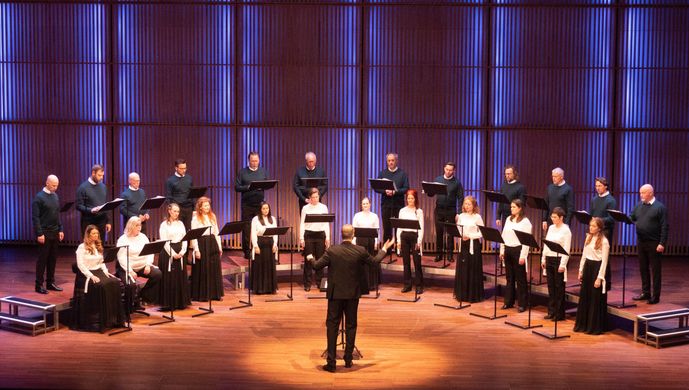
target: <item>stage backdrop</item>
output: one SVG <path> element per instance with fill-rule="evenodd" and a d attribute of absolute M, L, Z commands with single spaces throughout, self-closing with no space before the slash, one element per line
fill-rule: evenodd
<path fill-rule="evenodd" d="M 669 254 L 689 254 L 689 175 L 689 54 L 689 5 L 679 0 L 615 0 L 301 1 L 173 1 L 30 2 L 21 0 L 0 3 L 0 154 L 0 242 L 31 243 L 30 201 L 51 172 L 61 178 L 59 193 L 63 201 L 73 200 L 77 185 L 88 177 L 91 164 L 103 163 L 111 198 L 120 195 L 130 171 L 140 172 L 147 195 L 162 195 L 175 158 L 185 157 L 196 185 L 207 185 L 221 223 L 238 219 L 240 209 L 232 182 L 250 150 L 258 150 L 263 164 L 280 185 L 266 195 L 284 225 L 298 225 L 297 203 L 291 187 L 293 176 L 307 151 L 314 151 L 329 177 L 329 191 L 323 200 L 337 216 L 335 230 L 351 219 L 362 196 L 372 197 L 374 212 L 380 212 L 379 197 L 371 192 L 367 181 L 385 167 L 385 153 L 397 152 L 414 189 L 441 174 L 445 161 L 455 161 L 467 194 L 477 195 L 485 222 L 494 226 L 494 207 L 485 201 L 480 189 L 499 189 L 504 164 L 515 163 L 530 194 L 544 195 L 552 167 L 561 166 L 575 189 L 577 209 L 588 208 L 596 175 L 609 177 L 621 210 L 631 212 L 640 186 L 650 182 L 670 211 Z M 425 250 L 434 251 L 433 200 L 422 194 L 420 203 L 426 214 Z M 637 242 L 632 227 L 617 228 L 613 244 L 617 254 Z M 80 241 L 76 211 L 63 213 L 68 244 Z M 575 251 L 581 250 L 584 228 L 574 221 Z M 148 232 L 155 239 L 163 211 L 155 211 Z M 543 216 L 531 209 L 527 215 L 536 224 Z M 122 231 L 121 217 L 115 214 L 115 235 Z M 238 247 L 238 237 L 226 237 L 226 246 Z"/>

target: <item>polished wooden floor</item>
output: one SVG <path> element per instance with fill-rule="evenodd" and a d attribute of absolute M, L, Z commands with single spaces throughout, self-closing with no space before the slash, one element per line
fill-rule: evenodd
<path fill-rule="evenodd" d="M 292 302 L 265 302 L 266 296 L 252 296 L 253 307 L 230 311 L 247 293 L 234 290 L 228 278 L 225 300 L 213 304 L 216 313 L 196 318 L 197 306 L 176 313 L 176 323 L 150 327 L 163 314 L 150 307 L 151 318 L 134 316 L 133 331 L 115 336 L 78 332 L 63 328 L 56 332 L 33 337 L 0 330 L 0 386 L 31 388 L 124 388 L 129 389 L 150 388 L 402 388 L 406 389 L 451 388 L 530 389 L 534 388 L 681 389 L 688 388 L 686 363 L 689 359 L 689 346 L 685 345 L 658 350 L 635 342 L 627 329 L 615 329 L 600 337 L 572 333 L 573 319 L 561 322 L 558 331 L 572 338 L 550 341 L 524 330 L 506 325 L 503 319 L 491 321 L 472 316 L 469 312 L 492 313 L 492 299 L 459 311 L 437 307 L 433 303 L 455 304 L 449 284 L 438 277 L 416 303 L 390 302 L 387 298 L 412 296 L 400 293 L 399 275 L 386 273 L 387 284 L 381 289 L 381 298 L 360 300 L 357 346 L 363 355 L 350 370 L 340 365 L 336 374 L 321 371 L 321 354 L 325 347 L 325 299 L 306 299 L 307 295 L 318 296 L 317 292 L 306 293 L 296 284 Z M 37 297 L 29 292 L 33 286 L 33 248 L 0 249 L 0 293 Z M 677 284 L 689 274 L 681 258 L 666 275 L 670 285 L 667 290 L 677 290 L 674 304 L 687 304 L 687 296 Z M 63 250 L 57 281 L 71 290 L 70 250 Z M 552 322 L 542 320 L 545 308 L 536 305 L 533 311 L 533 323 L 545 325 L 544 330 L 552 332 Z M 508 320 L 526 323 L 527 315 L 508 309 Z M 44 300 L 63 300 L 72 293 L 49 294 Z M 290 285 L 281 281 L 279 296 L 284 296 Z M 648 312 L 655 308 L 640 306 L 639 310 Z"/>

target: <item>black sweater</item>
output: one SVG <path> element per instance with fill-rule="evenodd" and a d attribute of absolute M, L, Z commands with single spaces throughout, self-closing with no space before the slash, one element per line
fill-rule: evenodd
<path fill-rule="evenodd" d="M 262 167 L 258 167 L 256 171 L 253 171 L 246 166 L 239 171 L 235 180 L 235 191 L 241 193 L 241 204 L 249 206 L 259 206 L 264 199 L 264 190 L 249 190 L 250 184 L 254 181 L 260 181 L 268 179 L 266 171 Z"/>
<path fill-rule="evenodd" d="M 513 183 L 503 182 L 500 191 L 510 202 L 516 199 L 520 199 L 525 206 L 527 190 L 525 186 L 520 181 L 516 181 Z M 506 204 L 500 203 L 498 209 L 498 219 L 504 222 L 511 214 L 510 209 L 510 204 Z"/>
<path fill-rule="evenodd" d="M 32 220 L 35 233 L 37 237 L 44 235 L 45 232 L 60 232 L 64 230 L 59 217 L 60 210 L 59 196 L 55 193 L 49 194 L 42 190 L 36 194 L 36 195 L 32 202 Z"/>
<path fill-rule="evenodd" d="M 98 226 L 104 224 L 109 223 L 109 212 L 100 212 L 94 215 L 91 211 L 92 208 L 102 205 L 107 202 L 107 190 L 105 185 L 101 181 L 94 186 L 89 180 L 85 180 L 78 188 L 76 194 L 76 208 L 81 214 L 82 220 L 88 223 L 93 224 Z"/>
<path fill-rule="evenodd" d="M 610 215 L 607 210 L 611 209 L 616 211 L 617 205 L 615 198 L 609 194 L 603 197 L 596 195 L 591 201 L 589 213 L 592 217 L 598 217 L 603 219 L 605 223 L 605 228 L 611 232 L 613 231 L 614 225 L 614 219 Z"/>
<path fill-rule="evenodd" d="M 656 199 L 653 204 L 648 204 L 638 203 L 632 211 L 631 218 L 635 223 L 638 239 L 642 241 L 656 241 L 661 245 L 665 245 L 667 241 L 668 231 L 667 210 L 665 206 Z"/>
<path fill-rule="evenodd" d="M 397 189 L 392 197 L 386 195 L 384 191 L 374 191 L 381 194 L 381 207 L 397 207 L 401 208 L 405 206 L 404 196 L 409 188 L 409 181 L 406 173 L 399 168 L 394 172 L 392 172 L 386 168 L 379 172 L 378 179 L 388 179 L 394 182 Z"/>
<path fill-rule="evenodd" d="M 464 189 L 461 182 L 454 176 L 450 179 L 445 179 L 444 175 L 437 176 L 434 181 L 447 185 L 447 194 L 436 194 L 436 208 L 439 208 L 457 211 L 457 198 L 463 201 L 464 195 Z"/>
<path fill-rule="evenodd" d="M 572 187 L 567 182 L 560 186 L 553 184 L 548 185 L 546 198 L 545 199 L 548 205 L 549 210 L 547 215 L 544 215 L 543 221 L 547 221 L 550 225 L 550 215 L 555 207 L 560 207 L 566 212 L 565 223 L 569 225 L 572 216 L 575 210 L 574 191 Z"/>
<path fill-rule="evenodd" d="M 146 195 L 144 190 L 140 188 L 134 192 L 130 188 L 126 188 L 119 197 L 125 200 L 120 206 L 120 214 L 125 218 L 125 224 L 132 217 L 138 216 L 143 213 L 140 209 L 146 199 Z"/>
<path fill-rule="evenodd" d="M 293 190 L 294 192 L 302 202 L 306 202 L 306 198 L 308 194 L 309 188 L 304 185 L 301 179 L 304 178 L 312 178 L 327 177 L 324 169 L 317 165 L 313 170 L 308 170 L 305 166 L 301 166 L 297 171 L 293 179 Z M 318 187 L 320 197 L 322 198 L 328 191 L 328 181 L 324 179 Z"/>
<path fill-rule="evenodd" d="M 192 177 L 188 174 L 182 177 L 173 174 L 166 181 L 166 200 L 171 203 L 173 202 L 185 208 L 194 208 L 193 199 L 189 199 L 188 196 L 193 183 Z"/>

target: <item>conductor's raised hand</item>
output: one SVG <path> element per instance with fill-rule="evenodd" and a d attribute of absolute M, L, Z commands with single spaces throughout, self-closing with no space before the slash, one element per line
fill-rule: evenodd
<path fill-rule="evenodd" d="M 394 246 L 394 241 L 393 239 L 389 239 L 383 244 L 382 249 L 382 250 L 386 252 L 391 248 Z"/>

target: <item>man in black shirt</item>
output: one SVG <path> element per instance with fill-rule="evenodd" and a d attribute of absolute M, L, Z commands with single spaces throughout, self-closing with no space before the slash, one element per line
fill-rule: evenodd
<path fill-rule="evenodd" d="M 521 199 L 522 204 L 526 204 L 526 195 L 527 193 L 526 188 L 519 180 L 519 174 L 517 168 L 513 165 L 507 164 L 504 169 L 504 173 L 505 181 L 502 183 L 500 191 L 510 202 L 515 199 Z M 511 215 L 510 210 L 510 204 L 499 204 L 497 214 L 496 225 L 500 227 L 504 224 L 507 218 Z"/>
<path fill-rule="evenodd" d="M 617 210 L 617 204 L 615 199 L 610 193 L 607 179 L 604 177 L 597 177 L 595 180 L 595 189 L 597 194 L 591 201 L 589 213 L 592 217 L 598 217 L 604 220 L 604 234 L 608 240 L 609 243 L 612 247 L 612 240 L 614 225 L 614 220 L 610 215 L 607 210 Z M 608 290 L 612 289 L 612 280 L 611 263 L 609 260 L 605 275 L 606 283 L 606 289 Z"/>
<path fill-rule="evenodd" d="M 386 168 L 379 172 L 377 179 L 387 179 L 393 181 L 395 185 L 395 190 L 375 191 L 381 195 L 381 217 L 383 228 L 383 233 L 384 241 L 390 240 L 393 236 L 390 218 L 397 218 L 400 210 L 404 207 L 405 203 L 404 197 L 406 192 L 410 187 L 408 177 L 406 173 L 398 167 L 398 155 L 395 153 L 388 153 L 386 156 Z"/>
<path fill-rule="evenodd" d="M 454 162 L 448 162 L 443 166 L 444 174 L 435 178 L 435 182 L 447 185 L 447 194 L 436 194 L 436 206 L 434 212 L 436 239 L 436 249 L 438 253 L 435 258 L 435 261 L 441 261 L 445 250 L 445 243 L 444 236 L 445 228 L 444 223 L 449 222 L 454 223 L 457 212 L 457 200 L 460 199 L 460 205 L 464 197 L 464 189 L 461 182 L 455 177 L 456 165 Z M 447 245 L 449 248 L 452 244 L 453 240 L 448 240 Z"/>
<path fill-rule="evenodd" d="M 545 199 L 549 209 L 547 214 L 544 214 L 542 226 L 544 231 L 547 231 L 548 225 L 551 223 L 550 216 L 555 207 L 561 207 L 565 212 L 565 223 L 569 225 L 573 214 L 575 210 L 574 190 L 564 179 L 564 170 L 558 167 L 552 170 L 552 183 L 547 188 L 547 194 Z"/>
<path fill-rule="evenodd" d="M 76 209 L 81 213 L 80 226 L 81 227 L 80 236 L 83 236 L 88 225 L 94 225 L 98 228 L 101 239 L 105 244 L 106 238 L 106 233 L 110 232 L 112 227 L 110 221 L 110 212 L 100 212 L 100 207 L 107 202 L 107 189 L 103 182 L 104 174 L 104 167 L 98 164 L 94 164 L 91 170 L 91 176 L 78 187 L 76 194 Z"/>
<path fill-rule="evenodd" d="M 39 192 L 36 195 L 32 202 L 32 220 L 34 229 L 39 245 L 39 256 L 36 265 L 36 272 L 35 291 L 42 294 L 47 294 L 47 290 L 62 291 L 62 289 L 55 284 L 55 270 L 57 255 L 58 242 L 64 239 L 63 227 L 60 218 L 60 204 L 58 195 L 55 193 L 60 183 L 56 175 L 49 175 L 46 180 L 45 187 Z M 43 287 L 44 279 L 47 267 L 47 272 L 46 285 L 47 289 Z"/>
<path fill-rule="evenodd" d="M 248 166 L 240 169 L 235 180 L 235 191 L 241 194 L 241 220 L 247 222 L 242 232 L 242 248 L 245 259 L 250 259 L 250 249 L 251 220 L 259 213 L 261 204 L 264 200 L 264 190 L 248 190 L 253 181 L 260 181 L 268 179 L 265 169 L 259 166 L 260 162 L 259 154 L 255 151 L 251 151 L 248 156 Z"/>
<path fill-rule="evenodd" d="M 150 219 L 149 214 L 140 210 L 140 208 L 146 200 L 146 194 L 144 190 L 140 188 L 140 178 L 139 174 L 135 172 L 131 172 L 128 176 L 128 188 L 121 193 L 120 198 L 124 200 L 120 207 L 120 213 L 122 216 L 123 222 L 122 226 L 125 226 L 131 217 L 138 217 L 142 224 L 142 233 L 146 234 L 146 221 Z"/>
<path fill-rule="evenodd" d="M 178 158 L 175 162 L 175 172 L 166 181 L 166 198 L 168 203 L 177 203 L 180 207 L 180 211 L 179 220 L 183 222 L 186 230 L 191 230 L 191 220 L 194 208 L 193 200 L 188 197 L 190 190 L 193 185 L 192 177 L 186 173 L 187 169 L 187 164 L 185 159 Z"/>
<path fill-rule="evenodd" d="M 649 184 L 644 184 L 639 191 L 641 201 L 636 205 L 631 214 L 631 218 L 635 223 L 637 235 L 637 245 L 642 285 L 642 293 L 632 298 L 635 300 L 648 300 L 649 305 L 659 303 L 661 288 L 661 256 L 664 251 L 668 236 L 667 208 L 655 198 L 653 187 Z M 649 272 L 649 264 L 652 275 L 652 290 L 651 287 L 651 276 Z"/>
<path fill-rule="evenodd" d="M 325 170 L 319 166 L 316 165 L 317 159 L 314 152 L 309 151 L 305 155 L 305 166 L 299 167 L 293 179 L 293 192 L 298 196 L 299 210 L 299 214 L 308 201 L 309 195 L 309 191 L 312 186 L 305 186 L 303 179 L 310 178 L 327 178 Z M 328 181 L 324 179 L 317 186 L 321 199 L 328 192 Z"/>

